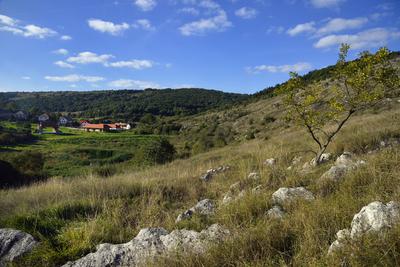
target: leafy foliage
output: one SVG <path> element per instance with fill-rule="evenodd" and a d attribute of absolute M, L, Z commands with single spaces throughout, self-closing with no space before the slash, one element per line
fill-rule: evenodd
<path fill-rule="evenodd" d="M 336 78 L 327 93 L 322 82 L 314 82 L 310 83 L 296 73 L 291 73 L 291 77 L 285 85 L 280 88 L 280 92 L 285 94 L 284 104 L 287 109 L 286 120 L 292 121 L 305 127 L 312 138 L 318 145 L 318 150 L 316 153 L 317 164 L 320 158 L 332 140 L 354 113 L 368 108 L 378 103 L 385 95 L 385 91 L 389 91 L 399 85 L 399 78 L 395 69 L 389 60 L 390 53 L 386 48 L 382 48 L 374 54 L 367 52 L 360 53 L 360 59 L 349 62 L 346 61 L 347 56 L 350 46 L 344 43 L 340 50 L 339 59 L 332 74 Z M 336 126 L 330 131 L 326 131 L 325 127 L 333 123 Z"/>

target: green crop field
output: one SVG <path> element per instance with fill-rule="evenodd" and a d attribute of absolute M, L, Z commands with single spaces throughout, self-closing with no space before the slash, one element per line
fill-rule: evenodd
<path fill-rule="evenodd" d="M 104 133 L 94 132 L 85 132 L 78 129 L 68 128 L 60 128 L 63 134 L 57 135 L 52 133 L 52 128 L 47 128 L 44 134 L 33 134 L 35 141 L 23 144 L 4 146 L 0 146 L 2 150 L 8 152 L 1 155 L 3 159 L 24 151 L 32 151 L 42 153 L 45 159 L 44 170 L 49 176 L 73 176 L 86 175 L 95 169 L 101 166 L 111 166 L 115 169 L 116 165 L 122 167 L 117 169 L 128 169 L 137 168 L 143 165 L 135 156 L 138 150 L 143 146 L 160 137 L 155 135 L 137 135 L 132 132 Z M 7 123 L 2 125 L 11 129 L 16 126 L 11 123 Z M 36 126 L 32 125 L 32 129 Z"/>

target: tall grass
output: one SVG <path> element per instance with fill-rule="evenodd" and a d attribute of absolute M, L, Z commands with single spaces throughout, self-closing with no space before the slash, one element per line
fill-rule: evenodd
<path fill-rule="evenodd" d="M 296 169 L 287 169 L 294 156 L 301 155 L 304 163 L 314 155 L 305 152 L 313 145 L 303 130 L 296 128 L 282 128 L 272 131 L 268 140 L 255 140 L 214 150 L 185 160 L 178 160 L 164 165 L 151 167 L 133 172 L 122 172 L 106 178 L 100 177 L 93 173 L 82 177 L 68 178 L 56 178 L 24 188 L 0 191 L 0 227 L 22 228 L 43 242 L 36 250 L 15 264 L 21 266 L 56 266 L 83 256 L 94 249 L 97 244 L 106 242 L 121 243 L 132 239 L 141 228 L 153 226 L 164 227 L 169 230 L 180 228 L 200 230 L 213 223 L 219 223 L 231 230 L 232 236 L 221 245 L 214 245 L 203 255 L 176 255 L 170 258 L 163 258 L 155 262 L 156 266 L 337 266 L 343 263 L 352 266 L 395 266 L 400 258 L 399 227 L 392 228 L 382 236 L 368 236 L 354 243 L 352 249 L 334 257 L 327 257 L 327 250 L 337 231 L 349 227 L 353 216 L 365 205 L 376 200 L 385 201 L 400 200 L 400 147 L 396 147 L 365 155 L 365 147 L 375 147 L 380 140 L 400 136 L 400 125 L 393 123 L 393 116 L 398 116 L 400 110 L 391 110 L 377 114 L 365 114 L 352 121 L 333 143 L 329 151 L 338 156 L 344 149 L 357 152 L 356 157 L 367 161 L 367 165 L 348 174 L 343 181 L 334 185 L 320 185 L 316 180 L 332 163 L 327 163 L 306 174 L 300 172 Z M 282 220 L 269 219 L 266 215 L 268 209 L 272 207 L 271 194 L 281 186 L 305 186 L 316 194 L 316 200 L 311 202 L 299 202 L 286 206 L 287 216 Z M 258 194 L 249 193 L 228 205 L 223 206 L 220 202 L 232 183 L 245 180 L 248 174 L 254 171 L 261 173 L 261 181 L 254 183 L 263 185 L 263 191 Z M 217 201 L 218 207 L 216 214 L 208 218 L 196 216 L 190 221 L 174 224 L 178 214 L 206 197 Z M 220 165 L 229 165 L 231 170 L 215 175 L 209 183 L 200 181 L 199 176 L 207 170 Z M 277 164 L 271 168 L 263 164 L 264 160 L 272 157 L 277 158 Z"/>

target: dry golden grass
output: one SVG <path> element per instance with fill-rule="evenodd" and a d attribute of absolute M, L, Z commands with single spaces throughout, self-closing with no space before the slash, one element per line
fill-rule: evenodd
<path fill-rule="evenodd" d="M 153 226 L 164 227 L 169 230 L 182 227 L 199 230 L 213 223 L 218 222 L 231 230 L 233 236 L 221 245 L 216 245 L 203 255 L 178 255 L 174 258 L 160 260 L 155 266 L 338 266 L 342 257 L 327 257 L 326 253 L 338 230 L 349 227 L 352 217 L 363 206 L 375 200 L 387 201 L 400 199 L 400 148 L 387 149 L 371 154 L 363 154 L 378 145 L 380 141 L 392 137 L 400 137 L 400 104 L 374 114 L 367 113 L 352 119 L 328 150 L 336 155 L 345 150 L 357 151 L 356 157 L 366 159 L 368 165 L 349 174 L 341 183 L 333 185 L 319 185 L 315 180 L 330 166 L 326 163 L 307 174 L 287 169 L 294 156 L 301 155 L 304 162 L 312 158 L 312 154 L 304 152 L 313 145 L 304 131 L 295 127 L 269 130 L 268 135 L 272 137 L 266 141 L 258 139 L 225 147 L 184 160 L 177 160 L 171 163 L 135 172 L 128 172 L 108 178 L 91 176 L 66 179 L 54 178 L 46 182 L 18 189 L 0 191 L 0 226 L 22 228 L 43 241 L 42 245 L 30 255 L 20 261 L 17 265 L 55 266 L 80 257 L 94 249 L 95 245 L 105 242 L 118 243 L 125 242 L 133 238 L 141 228 Z M 367 237 L 354 245 L 353 258 L 348 250 L 343 252 L 350 266 L 395 266 L 400 256 L 399 227 L 391 230 L 383 237 Z M 272 206 L 271 194 L 281 186 L 306 186 L 318 196 L 314 202 L 300 202 L 286 207 L 289 215 L 281 221 L 267 219 L 266 212 Z M 228 206 L 221 206 L 221 201 L 231 184 L 244 179 L 255 170 L 261 174 L 261 183 L 264 189 L 260 194 L 249 194 Z M 178 214 L 204 198 L 215 199 L 220 206 L 214 216 L 207 218 L 196 217 L 189 221 L 176 225 L 174 221 Z M 221 165 L 232 166 L 229 171 L 217 175 L 208 183 L 200 181 L 199 176 L 206 170 Z M 277 165 L 272 168 L 263 165 L 264 160 L 272 157 L 277 159 Z M 46 227 L 55 231 L 47 231 Z"/>

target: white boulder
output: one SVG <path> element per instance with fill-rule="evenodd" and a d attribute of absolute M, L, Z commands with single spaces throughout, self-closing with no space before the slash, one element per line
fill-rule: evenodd
<path fill-rule="evenodd" d="M 0 230 L 0 266 L 6 266 L 7 263 L 13 261 L 19 257 L 29 252 L 39 244 L 31 235 L 21 231 L 12 229 L 5 228 Z"/>
<path fill-rule="evenodd" d="M 215 209 L 215 205 L 213 201 L 209 199 L 205 199 L 200 201 L 196 204 L 196 205 L 189 209 L 178 215 L 176 222 L 179 222 L 183 220 L 189 219 L 194 215 L 192 214 L 210 215 L 214 213 Z"/>
<path fill-rule="evenodd" d="M 272 201 L 276 204 L 280 205 L 297 200 L 301 200 L 302 199 L 310 201 L 310 200 L 314 200 L 315 198 L 312 192 L 309 191 L 303 187 L 289 188 L 285 188 L 285 187 L 279 189 L 272 194 Z"/>

